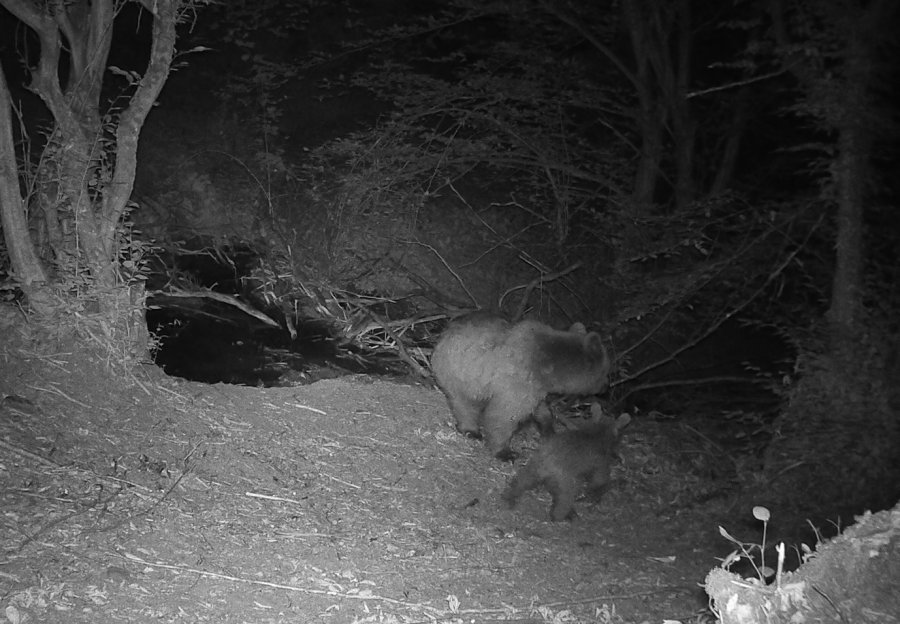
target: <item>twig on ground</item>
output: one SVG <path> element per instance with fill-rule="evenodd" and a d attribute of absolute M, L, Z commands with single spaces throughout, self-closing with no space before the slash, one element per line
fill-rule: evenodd
<path fill-rule="evenodd" d="M 296 500 L 282 497 L 260 494 L 252 492 L 245 492 L 245 495 L 249 497 L 280 502 L 284 502 L 301 505 L 303 502 Z"/>
<path fill-rule="evenodd" d="M 332 480 L 352 488 L 357 489 L 362 489 L 359 485 L 354 484 L 340 479 L 323 472 L 321 474 L 327 477 Z"/>
<path fill-rule="evenodd" d="M 321 410 L 301 404 L 297 403 L 290 403 L 289 406 L 296 407 L 310 411 L 320 415 L 327 416 L 327 414 L 325 411 Z"/>
<path fill-rule="evenodd" d="M 52 365 L 67 373 L 71 372 L 63 365 L 69 363 L 67 361 L 54 359 L 63 356 L 68 356 L 72 355 L 72 352 L 66 352 L 46 355 L 19 349 L 19 352 L 28 359 L 37 359 Z"/>
<path fill-rule="evenodd" d="M 443 610 L 421 603 L 399 600 L 370 593 L 366 591 L 357 593 L 341 592 L 330 589 L 318 589 L 252 579 L 213 572 L 187 566 L 148 561 L 126 552 L 114 551 L 115 555 L 130 562 L 146 566 L 199 575 L 205 577 L 314 595 L 322 595 L 354 600 L 378 601 L 428 613 L 430 617 L 442 617 L 499 614 L 522 613 L 534 611 L 536 605 L 518 608 L 509 606 L 501 608 Z M 590 604 L 596 602 L 618 600 L 681 590 L 681 587 L 666 586 L 627 594 L 613 594 L 582 599 L 547 603 L 543 603 L 536 606 L 552 608 L 566 607 L 575 604 Z M 526 620 L 503 620 L 504 622 L 515 621 L 530 621 Z"/>
<path fill-rule="evenodd" d="M 43 387 L 29 385 L 30 388 L 41 391 L 46 392 L 53 393 L 57 394 L 70 401 L 80 406 L 85 408 L 92 409 L 92 406 L 88 405 L 73 398 L 61 390 L 53 387 L 49 388 L 41 388 Z"/>
<path fill-rule="evenodd" d="M 63 468 L 56 463 L 30 451 L 18 447 L 0 440 L 0 447 L 14 453 L 25 457 L 43 466 L 55 469 Z"/>
<path fill-rule="evenodd" d="M 444 615 L 443 611 L 421 603 L 414 603 L 371 594 L 364 592 L 356 594 L 277 583 L 222 574 L 185 566 L 148 561 L 129 553 L 114 552 L 114 554 L 130 562 L 152 567 L 200 575 L 205 577 L 231 581 L 309 594 L 332 596 L 355 600 L 379 601 L 418 610 L 424 610 L 436 616 Z"/>

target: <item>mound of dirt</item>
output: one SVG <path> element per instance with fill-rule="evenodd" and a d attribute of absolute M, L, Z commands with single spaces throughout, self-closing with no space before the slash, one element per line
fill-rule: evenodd
<path fill-rule="evenodd" d="M 893 509 L 875 514 L 867 513 L 840 535 L 823 543 L 796 572 L 779 575 L 775 582 L 767 586 L 741 578 L 722 569 L 712 569 L 706 580 L 707 590 L 714 601 L 721 622 L 728 624 L 770 624 L 800 622 L 865 622 L 882 623 L 897 622 L 900 615 L 900 504 Z"/>

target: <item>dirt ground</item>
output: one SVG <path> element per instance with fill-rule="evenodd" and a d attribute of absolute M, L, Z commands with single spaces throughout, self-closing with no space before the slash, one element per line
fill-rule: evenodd
<path fill-rule="evenodd" d="M 113 376 L 97 361 L 66 348 L 35 350 L 4 335 L 0 344 L 0 615 L 13 624 L 67 622 L 461 622 L 710 622 L 700 582 L 730 547 L 718 534 L 716 512 L 678 500 L 697 483 L 662 460 L 661 431 L 638 418 L 627 431 L 612 488 L 599 504 L 580 499 L 574 522 L 550 523 L 547 492 L 526 494 L 515 511 L 504 508 L 498 496 L 516 467 L 491 458 L 482 443 L 457 434 L 443 394 L 427 385 L 356 376 L 287 388 L 205 385 L 167 377 L 153 364 Z M 527 429 L 515 439 L 523 461 L 535 446 L 537 434 Z"/>

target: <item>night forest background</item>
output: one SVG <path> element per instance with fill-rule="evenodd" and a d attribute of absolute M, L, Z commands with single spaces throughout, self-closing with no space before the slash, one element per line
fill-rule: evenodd
<path fill-rule="evenodd" d="M 653 415 L 689 412 L 720 429 L 727 446 L 734 489 L 797 518 L 841 518 L 894 505 L 900 494 L 900 355 L 897 184 L 898 8 L 894 0 L 618 0 L 255 2 L 43 2 L 0 0 L 0 179 L 4 241 L 0 261 L 4 304 L 25 310 L 48 337 L 66 333 L 103 352 L 112 368 L 143 359 L 196 319 L 238 314 L 290 344 L 304 322 L 315 322 L 355 353 L 391 354 L 412 374 L 427 375 L 428 350 L 448 318 L 475 307 L 564 326 L 580 320 L 601 332 L 617 362 L 605 407 Z"/>

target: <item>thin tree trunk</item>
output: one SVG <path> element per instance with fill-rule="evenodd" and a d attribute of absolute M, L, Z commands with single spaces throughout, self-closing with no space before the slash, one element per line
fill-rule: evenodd
<path fill-rule="evenodd" d="M 667 113 L 654 89 L 657 82 L 653 77 L 654 68 L 651 56 L 654 52 L 651 29 L 643 14 L 644 10 L 639 0 L 625 0 L 622 4 L 623 15 L 630 37 L 635 66 L 632 82 L 635 88 L 638 106 L 637 125 L 641 140 L 639 160 L 635 174 L 631 208 L 633 216 L 640 217 L 648 214 L 654 202 L 663 157 L 664 131 Z"/>
<path fill-rule="evenodd" d="M 854 328 L 860 319 L 862 299 L 864 251 L 863 230 L 863 215 L 866 178 L 868 173 L 867 140 L 859 134 L 863 132 L 856 128 L 847 128 L 841 131 L 838 143 L 840 152 L 836 166 L 838 190 L 836 253 L 836 263 L 832 286 L 832 295 L 828 315 L 830 321 L 845 329 Z"/>
<path fill-rule="evenodd" d="M 722 154 L 721 161 L 716 172 L 710 191 L 710 195 L 719 195 L 730 188 L 736 168 L 737 160 L 740 153 L 740 148 L 750 110 L 750 96 L 751 92 L 749 87 L 745 86 L 740 89 L 735 97 L 732 120 L 728 130 Z"/>
<path fill-rule="evenodd" d="M 691 76 L 690 68 L 692 41 L 690 0 L 681 0 L 678 4 L 677 25 L 678 49 L 677 64 L 671 68 L 674 72 L 672 87 L 667 95 L 670 100 L 669 105 L 672 111 L 674 151 L 676 160 L 675 203 L 677 209 L 682 210 L 693 201 L 695 192 L 694 179 L 694 153 L 696 130 L 692 117 L 690 102 L 687 98 Z"/>
<path fill-rule="evenodd" d="M 842 112 L 837 118 L 838 140 L 838 155 L 834 173 L 837 196 L 837 212 L 836 263 L 832 286 L 832 295 L 828 314 L 829 320 L 840 334 L 852 334 L 860 329 L 857 325 L 861 319 L 864 257 L 863 218 L 871 148 L 871 135 L 874 129 L 867 127 L 870 123 L 865 111 L 871 111 L 873 104 L 868 93 L 872 77 L 872 61 L 868 43 L 864 41 L 866 30 L 861 22 L 850 38 L 845 71 L 845 87 L 842 93 Z"/>
<path fill-rule="evenodd" d="M 632 194 L 633 215 L 638 217 L 647 215 L 654 203 L 657 184 L 661 170 L 661 164 L 664 153 L 663 137 L 664 133 L 665 114 L 648 95 L 642 101 L 640 106 L 638 126 L 641 137 L 641 151 L 634 179 L 634 186 Z"/>
<path fill-rule="evenodd" d="M 12 127 L 12 101 L 1 65 L 0 68 L 0 213 L 6 245 L 14 275 L 28 297 L 48 282 L 46 271 L 37 255 L 29 234 L 24 203 L 20 194 Z"/>

